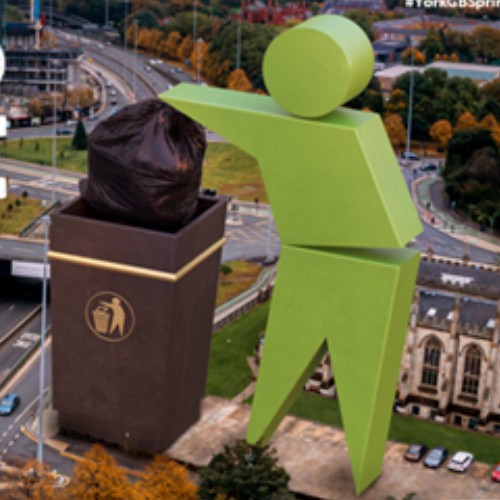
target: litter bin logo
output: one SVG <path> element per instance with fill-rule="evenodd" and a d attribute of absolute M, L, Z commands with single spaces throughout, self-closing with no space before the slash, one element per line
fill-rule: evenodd
<path fill-rule="evenodd" d="M 93 333 L 103 340 L 113 342 L 118 342 L 124 340 L 132 334 L 135 324 L 135 314 L 129 302 L 121 296 L 113 292 L 99 292 L 90 298 L 86 305 L 85 315 L 87 324 Z"/>

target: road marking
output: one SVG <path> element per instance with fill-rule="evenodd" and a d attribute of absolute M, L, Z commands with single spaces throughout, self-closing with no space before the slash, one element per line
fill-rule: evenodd
<path fill-rule="evenodd" d="M 15 422 L 16 423 L 28 412 L 35 403 L 37 403 L 39 398 L 37 396 L 25 409 L 16 419 Z"/>

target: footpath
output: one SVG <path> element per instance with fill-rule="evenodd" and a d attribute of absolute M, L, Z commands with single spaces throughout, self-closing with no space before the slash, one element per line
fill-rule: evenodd
<path fill-rule="evenodd" d="M 474 246 L 493 252 L 500 252 L 500 238 L 491 233 L 489 228 L 482 232 L 480 225 L 468 219 L 459 213 L 449 207 L 444 192 L 444 183 L 441 178 L 434 176 L 426 176 L 415 180 L 412 184 L 412 197 L 422 219 L 439 231 L 451 237 Z"/>

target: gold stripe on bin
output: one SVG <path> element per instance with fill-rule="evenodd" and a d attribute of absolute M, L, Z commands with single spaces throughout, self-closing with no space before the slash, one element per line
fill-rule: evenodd
<path fill-rule="evenodd" d="M 226 243 L 226 238 L 223 237 L 187 264 L 176 273 L 171 273 L 149 269 L 142 267 L 116 263 L 109 261 L 78 256 L 76 255 L 53 251 L 49 251 L 47 255 L 49 259 L 66 263 L 101 269 L 109 271 L 132 275 L 162 281 L 175 282 L 179 280 L 211 255 L 221 248 Z"/>

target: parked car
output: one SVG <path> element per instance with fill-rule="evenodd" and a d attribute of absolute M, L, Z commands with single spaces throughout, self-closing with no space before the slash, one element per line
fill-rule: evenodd
<path fill-rule="evenodd" d="M 439 468 L 444 462 L 448 456 L 448 452 L 446 448 L 442 447 L 434 447 L 430 452 L 425 459 L 423 463 L 425 467 L 432 468 Z"/>
<path fill-rule="evenodd" d="M 411 161 L 420 161 L 421 158 L 416 154 L 411 152 L 407 153 L 408 152 L 404 152 L 401 154 L 401 158 L 410 160 Z"/>
<path fill-rule="evenodd" d="M 20 404 L 20 398 L 16 393 L 11 393 L 6 395 L 0 403 L 0 415 L 5 416 L 11 415 L 14 411 Z"/>
<path fill-rule="evenodd" d="M 72 126 L 76 126 L 77 125 L 77 121 L 70 119 L 66 121 L 66 126 L 68 127 Z"/>
<path fill-rule="evenodd" d="M 58 128 L 56 131 L 56 135 L 73 135 L 74 131 L 70 129 L 64 128 Z"/>
<path fill-rule="evenodd" d="M 422 444 L 411 444 L 407 449 L 404 455 L 404 458 L 409 461 L 416 462 L 420 461 L 427 451 L 428 447 Z"/>
<path fill-rule="evenodd" d="M 433 171 L 438 171 L 438 166 L 434 164 L 430 163 L 428 163 L 426 164 L 421 166 L 418 168 L 422 171 L 430 172 Z"/>
<path fill-rule="evenodd" d="M 500 482 L 500 461 L 494 469 L 492 473 L 491 479 L 496 482 Z"/>
<path fill-rule="evenodd" d="M 448 469 L 452 471 L 461 472 L 465 472 L 470 466 L 474 459 L 473 455 L 467 452 L 457 452 L 451 459 L 448 464 Z"/>

